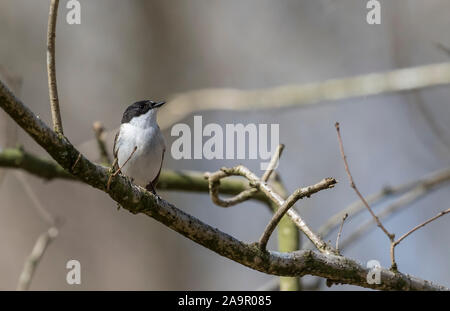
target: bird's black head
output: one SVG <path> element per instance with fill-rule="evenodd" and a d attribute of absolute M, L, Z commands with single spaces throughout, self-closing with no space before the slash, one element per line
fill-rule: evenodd
<path fill-rule="evenodd" d="M 150 100 L 142 100 L 144 101 L 139 101 L 132 104 L 132 105 L 128 106 L 123 115 L 121 123 L 127 123 L 131 121 L 134 117 L 137 117 L 146 113 L 152 109 L 156 109 L 166 103 L 164 102 L 154 102 Z"/>

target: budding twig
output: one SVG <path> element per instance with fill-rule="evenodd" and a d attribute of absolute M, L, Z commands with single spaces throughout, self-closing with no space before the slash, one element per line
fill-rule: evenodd
<path fill-rule="evenodd" d="M 337 233 L 336 245 L 336 249 L 339 253 L 339 242 L 341 235 L 344 223 L 348 216 L 348 214 L 345 214 L 345 215 L 342 220 L 339 230 L 338 235 Z"/>
<path fill-rule="evenodd" d="M 93 128 L 97 142 L 100 153 L 100 162 L 104 164 L 110 165 L 111 164 L 111 160 L 108 152 L 105 140 L 105 129 L 101 122 L 97 121 L 93 123 Z"/>
<path fill-rule="evenodd" d="M 364 205 L 368 210 L 376 222 L 378 227 L 385 233 L 390 240 L 391 241 L 393 241 L 395 235 L 390 233 L 383 225 L 379 219 L 372 210 L 369 205 L 356 186 L 356 185 L 350 172 L 349 167 L 346 156 L 344 151 L 343 144 L 340 132 L 340 127 L 338 122 L 336 122 L 335 125 L 337 133 L 339 144 L 342 159 L 343 159 L 345 167 L 345 170 L 347 174 L 349 179 L 350 185 L 354 190 L 363 203 Z"/>
<path fill-rule="evenodd" d="M 137 146 L 135 146 L 133 150 L 127 159 L 123 164 L 122 166 L 117 169 L 114 173 L 109 176 L 107 184 L 107 189 L 109 192 L 111 182 L 113 177 L 117 176 L 117 175 L 123 168 L 128 162 L 130 160 L 137 149 Z M 117 163 L 117 157 L 114 162 L 115 163 Z M 113 166 L 114 168 L 114 165 Z"/>
<path fill-rule="evenodd" d="M 450 207 L 448 210 L 442 211 L 435 216 L 420 224 L 415 227 L 403 235 L 398 239 L 395 241 L 391 243 L 391 249 L 390 251 L 391 255 L 391 259 L 392 269 L 397 269 L 397 265 L 395 259 L 395 247 L 403 240 L 414 232 L 423 227 L 429 223 L 437 219 L 446 214 L 450 213 Z"/>

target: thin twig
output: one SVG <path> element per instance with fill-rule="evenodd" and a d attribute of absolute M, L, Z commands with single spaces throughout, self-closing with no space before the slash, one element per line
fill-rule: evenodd
<path fill-rule="evenodd" d="M 33 204 L 32 205 L 36 210 L 41 218 L 42 219 L 49 225 L 51 226 L 55 226 L 57 221 L 57 220 L 43 205 L 40 201 L 34 190 L 32 189 L 24 175 L 20 172 L 16 172 L 16 174 L 15 175 L 22 185 L 24 189 L 26 194 L 28 195 L 31 200 Z"/>
<path fill-rule="evenodd" d="M 284 205 L 285 201 L 280 195 L 273 190 L 273 188 L 266 183 L 261 181 L 258 177 L 247 168 L 241 165 L 233 168 L 223 168 L 217 172 L 208 174 L 210 181 L 210 189 L 215 190 L 210 192 L 211 197 L 213 202 L 223 201 L 218 196 L 218 191 L 216 187 L 211 187 L 211 179 L 216 181 L 229 176 L 241 176 L 247 178 L 252 186 L 264 193 L 278 208 Z M 324 241 L 316 234 L 312 231 L 299 214 L 291 209 L 287 209 L 286 213 L 303 233 L 304 233 L 316 247 L 320 251 L 327 254 L 337 254 L 335 250 Z M 328 183 L 336 183 L 336 181 L 330 177 Z"/>
<path fill-rule="evenodd" d="M 100 153 L 100 162 L 104 164 L 109 165 L 111 164 L 111 160 L 108 152 L 107 149 L 105 138 L 105 129 L 101 122 L 97 121 L 93 123 L 93 128 Z"/>
<path fill-rule="evenodd" d="M 261 179 L 263 182 L 267 182 L 274 170 L 277 168 L 279 161 L 280 158 L 284 148 L 285 147 L 284 144 L 280 144 L 277 148 L 271 159 L 267 168 L 264 174 Z"/>
<path fill-rule="evenodd" d="M 381 219 L 384 219 L 409 206 L 413 203 L 420 199 L 425 195 L 431 193 L 426 189 L 428 188 L 421 187 L 417 188 L 414 188 L 414 190 L 408 192 L 401 196 L 391 204 L 389 205 L 376 215 Z M 345 239 L 341 245 L 341 249 L 346 248 L 360 238 L 376 224 L 372 218 L 364 223 L 354 231 L 351 234 L 347 239 Z"/>
<path fill-rule="evenodd" d="M 63 129 L 59 104 L 58 94 L 57 87 L 55 59 L 55 46 L 57 14 L 59 4 L 59 0 L 51 0 L 49 12 L 48 22 L 47 37 L 47 62 L 48 84 L 52 118 L 53 122 L 54 131 L 57 133 L 63 134 Z"/>
<path fill-rule="evenodd" d="M 390 197 L 405 194 L 405 197 L 410 197 L 409 193 L 414 194 L 413 196 L 416 197 L 426 195 L 439 188 L 446 185 L 450 182 L 450 168 L 445 168 L 432 173 L 421 178 L 398 185 L 385 187 L 380 191 L 366 197 L 367 203 L 373 208 L 374 205 L 382 202 Z M 320 227 L 318 231 L 321 236 L 325 238 L 331 233 L 331 231 L 338 228 L 344 215 L 348 214 L 350 218 L 355 216 L 366 209 L 364 203 L 359 199 L 331 217 Z M 342 249 L 349 239 L 346 239 L 341 245 Z M 399 202 L 404 200 L 402 198 L 398 198 Z M 383 218 L 380 213 L 377 217 Z"/>
<path fill-rule="evenodd" d="M 49 229 L 40 235 L 36 241 L 30 254 L 26 260 L 18 281 L 17 290 L 28 290 L 35 272 L 49 244 L 57 237 L 58 233 L 57 227 L 62 223 L 50 213 L 47 210 L 40 201 L 38 197 L 25 178 L 20 172 L 16 172 L 16 176 L 23 186 L 26 194 L 28 195 L 32 202 L 32 206 L 36 209 L 41 218 L 50 225 Z"/>
<path fill-rule="evenodd" d="M 26 261 L 23 269 L 19 278 L 19 281 L 17 286 L 17 290 L 21 291 L 28 290 L 37 267 L 50 243 L 57 237 L 58 233 L 58 229 L 55 227 L 50 227 L 49 229 L 40 235 L 36 241 L 34 246 L 31 252 Z"/>
<path fill-rule="evenodd" d="M 259 246 L 262 250 L 266 250 L 267 243 L 272 233 L 281 219 L 288 210 L 300 199 L 304 197 L 308 197 L 313 194 L 322 190 L 332 188 L 336 184 L 336 180 L 332 178 L 326 178 L 319 182 L 314 185 L 298 189 L 286 199 L 273 216 L 270 222 L 269 222 L 259 240 Z"/>
<path fill-rule="evenodd" d="M 395 236 L 395 235 L 388 232 L 387 230 L 382 224 L 379 219 L 374 213 L 367 202 L 358 189 L 355 184 L 352 176 L 350 172 L 349 167 L 344 150 L 343 145 L 343 144 L 340 132 L 340 127 L 338 122 L 336 122 L 335 125 L 337 133 L 339 144 L 341 155 L 344 162 L 345 168 L 345 170 L 348 176 L 350 183 L 350 185 L 364 204 L 364 205 L 368 210 L 376 222 L 378 227 L 384 232 L 392 242 Z"/>
<path fill-rule="evenodd" d="M 107 189 L 109 192 L 111 182 L 113 177 L 117 176 L 118 173 L 121 172 L 121 171 L 132 157 L 136 150 L 137 150 L 137 146 L 136 145 L 133 149 L 133 150 L 127 159 L 123 164 L 122 166 L 117 169 L 114 173 L 109 176 L 107 183 Z"/>
<path fill-rule="evenodd" d="M 400 237 L 400 238 L 395 241 L 391 243 L 391 252 L 390 250 L 392 268 L 396 270 L 397 269 L 397 265 L 395 259 L 395 247 L 404 239 L 419 229 L 423 227 L 429 223 L 437 219 L 446 214 L 450 213 L 450 207 L 449 209 L 442 211 L 435 216 L 418 225 Z"/>
<path fill-rule="evenodd" d="M 336 241 L 336 249 L 339 253 L 339 242 L 341 235 L 344 223 L 348 216 L 348 214 L 345 214 L 345 215 L 342 220 L 337 236 Z"/>
<path fill-rule="evenodd" d="M 79 162 L 82 154 L 80 153 L 79 153 L 76 160 L 75 161 L 71 168 L 71 171 L 74 171 L 75 168 Z"/>

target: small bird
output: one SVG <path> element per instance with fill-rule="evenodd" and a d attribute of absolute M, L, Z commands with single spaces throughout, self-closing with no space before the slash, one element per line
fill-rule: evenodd
<path fill-rule="evenodd" d="M 157 111 L 166 102 L 154 102 L 150 100 L 142 100 L 134 103 L 127 108 L 123 114 L 120 128 L 115 137 L 113 149 L 113 153 L 115 160 L 114 171 L 120 170 L 125 175 L 131 178 L 133 182 L 145 188 L 149 191 L 156 195 L 155 189 L 160 173 L 164 157 L 166 146 L 165 141 L 157 122 Z"/>

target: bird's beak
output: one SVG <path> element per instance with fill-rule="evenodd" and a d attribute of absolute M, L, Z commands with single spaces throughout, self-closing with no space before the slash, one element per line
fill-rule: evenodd
<path fill-rule="evenodd" d="M 166 103 L 164 102 L 161 102 L 153 104 L 153 108 L 156 108 L 160 107 Z"/>

